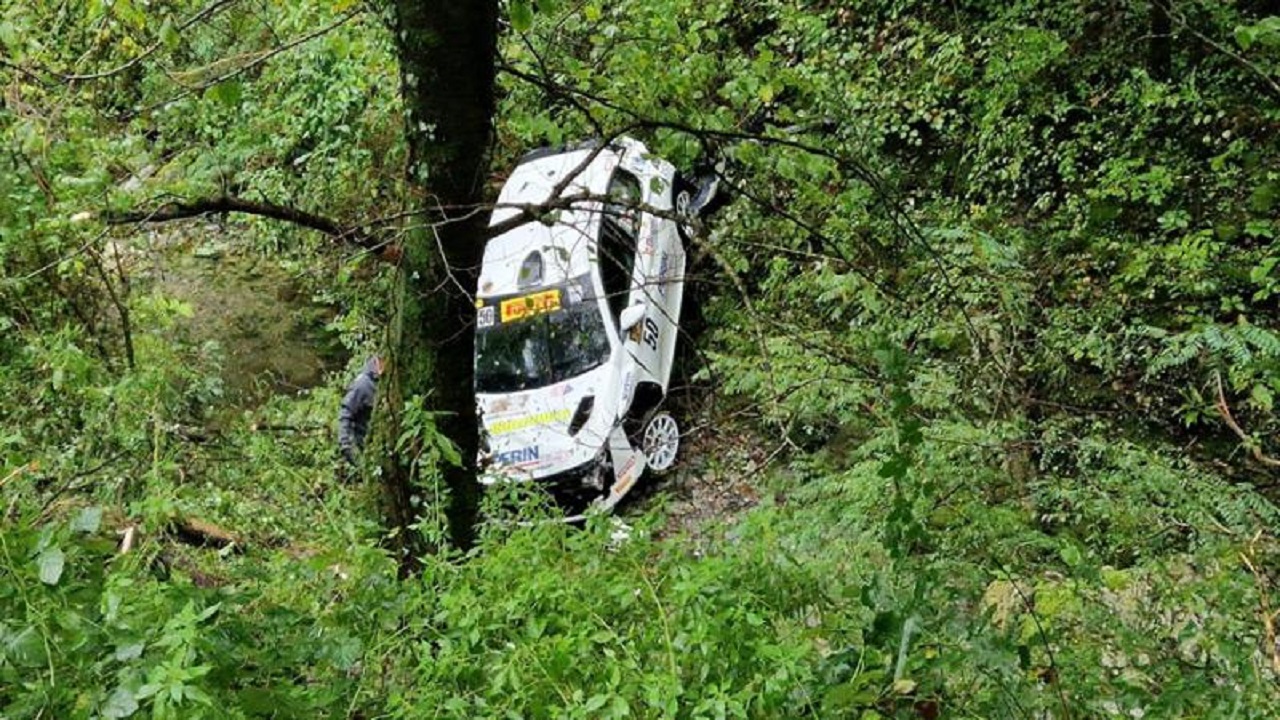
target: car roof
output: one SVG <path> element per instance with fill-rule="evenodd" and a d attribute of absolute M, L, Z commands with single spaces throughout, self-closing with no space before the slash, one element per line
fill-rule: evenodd
<path fill-rule="evenodd" d="M 557 284 L 589 272 L 593 264 L 593 242 L 597 231 L 598 215 L 591 202 L 555 212 L 556 221 L 551 224 L 535 221 L 528 222 L 489 240 L 485 248 L 479 280 L 478 296 L 484 297 L 510 294 L 519 290 L 518 280 L 523 262 L 533 252 L 541 252 L 543 259 L 543 285 Z M 604 195 L 614 171 L 626 155 L 646 151 L 641 142 L 628 138 L 618 138 L 602 149 L 598 144 L 578 146 L 549 154 L 530 153 L 515 169 L 501 190 L 490 224 L 497 224 L 519 213 L 521 209 L 504 205 L 537 204 L 546 202 L 557 185 L 572 173 L 573 178 L 565 187 L 561 197 L 577 194 Z"/>

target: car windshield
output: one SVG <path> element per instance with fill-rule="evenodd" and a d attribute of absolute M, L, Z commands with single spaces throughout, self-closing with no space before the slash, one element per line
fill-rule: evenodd
<path fill-rule="evenodd" d="M 580 292 L 589 279 L 585 276 L 571 286 L 560 286 L 505 298 L 485 299 L 478 309 L 475 345 L 475 386 L 478 393 L 501 393 L 545 387 L 582 374 L 601 365 L 608 358 L 609 346 L 600 306 L 593 293 Z"/>

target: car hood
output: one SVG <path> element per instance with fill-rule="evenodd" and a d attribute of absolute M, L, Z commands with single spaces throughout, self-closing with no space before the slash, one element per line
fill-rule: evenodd
<path fill-rule="evenodd" d="M 617 417 L 617 390 L 611 363 L 606 363 L 600 367 L 565 381 L 541 388 L 502 394 L 477 394 L 477 406 L 488 447 L 488 453 L 481 452 L 482 466 L 487 464 L 486 479 L 538 479 L 577 467 L 595 459 L 603 447 Z M 569 427 L 578 408 L 588 396 L 593 399 L 590 417 L 575 434 L 570 435 Z"/>

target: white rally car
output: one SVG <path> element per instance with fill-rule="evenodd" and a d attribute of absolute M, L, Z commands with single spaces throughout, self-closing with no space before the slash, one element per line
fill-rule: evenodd
<path fill-rule="evenodd" d="M 650 154 L 641 142 L 624 137 L 609 143 L 533 151 L 518 164 L 500 193 L 490 226 L 506 221 L 528 206 L 561 206 L 490 239 L 484 252 L 476 296 L 475 388 L 481 431 L 479 466 L 482 482 L 533 480 L 563 495 L 611 509 L 647 470 L 660 473 L 673 467 L 680 444 L 680 429 L 672 415 L 661 409 L 672 373 L 684 289 L 686 224 L 675 219 L 696 216 L 695 203 L 713 194 L 710 181 L 699 189 L 680 178 L 671 164 Z"/>

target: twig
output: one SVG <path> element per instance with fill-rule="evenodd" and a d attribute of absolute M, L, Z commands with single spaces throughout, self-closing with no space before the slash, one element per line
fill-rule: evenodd
<path fill-rule="evenodd" d="M 25 464 L 17 467 L 8 475 L 3 478 L 0 478 L 0 486 L 1 488 L 4 484 L 25 472 L 29 471 L 32 467 L 31 464 Z"/>
<path fill-rule="evenodd" d="M 1184 15 L 1174 12 L 1171 3 L 1166 0 L 1154 0 L 1158 5 L 1162 6 L 1169 17 L 1177 22 L 1182 29 L 1188 32 L 1212 48 L 1237 62 L 1258 76 L 1270 90 L 1280 97 L 1280 84 L 1266 71 L 1248 59 L 1201 32 L 1192 27 Z"/>
<path fill-rule="evenodd" d="M 125 113 L 121 116 L 121 120 L 128 120 L 143 114 L 186 98 L 197 92 L 208 88 L 239 75 L 262 64 L 280 54 L 324 35 L 343 25 L 361 14 L 362 10 L 358 9 L 348 13 L 329 25 L 280 46 L 264 52 L 250 62 L 235 69 L 219 75 L 207 81 L 191 87 L 167 99 L 142 108 Z"/>
<path fill-rule="evenodd" d="M 67 74 L 55 73 L 63 82 L 87 81 L 103 79 L 127 70 L 150 56 L 164 44 L 163 39 L 154 43 L 137 56 L 118 66 L 101 72 L 86 74 Z M 182 32 L 197 23 L 212 16 L 229 5 L 240 0 L 216 0 L 174 28 L 174 32 Z"/>
<path fill-rule="evenodd" d="M 1215 373 L 1215 380 L 1217 392 L 1216 408 L 1226 424 L 1240 439 L 1245 446 L 1251 453 L 1255 460 L 1269 467 L 1280 467 L 1280 461 L 1265 454 L 1256 442 L 1237 422 L 1233 416 L 1226 400 L 1220 373 Z"/>

